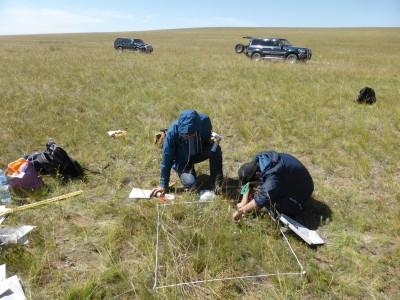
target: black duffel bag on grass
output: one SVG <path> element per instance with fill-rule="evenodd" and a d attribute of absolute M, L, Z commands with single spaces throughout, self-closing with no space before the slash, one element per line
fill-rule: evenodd
<path fill-rule="evenodd" d="M 60 176 L 61 180 L 65 182 L 71 179 L 76 179 L 83 178 L 84 174 L 83 169 L 79 163 L 68 155 L 64 149 L 60 147 L 54 142 L 48 142 L 46 145 L 46 150 L 43 152 L 37 152 L 29 155 L 25 157 L 30 163 L 32 163 L 38 173 L 44 175 L 49 175 Z"/>

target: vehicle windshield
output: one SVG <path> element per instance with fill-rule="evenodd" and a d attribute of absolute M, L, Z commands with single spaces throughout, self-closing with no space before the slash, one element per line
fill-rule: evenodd
<path fill-rule="evenodd" d="M 292 46 L 292 45 L 289 41 L 285 39 L 282 39 L 280 40 L 283 46 Z"/>
<path fill-rule="evenodd" d="M 146 44 L 142 41 L 144 40 L 138 39 L 134 39 L 134 42 L 137 44 L 142 45 Z"/>

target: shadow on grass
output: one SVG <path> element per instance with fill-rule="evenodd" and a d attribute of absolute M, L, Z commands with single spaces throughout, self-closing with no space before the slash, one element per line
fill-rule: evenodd
<path fill-rule="evenodd" d="M 238 179 L 228 178 L 224 178 L 223 182 L 219 186 L 213 190 L 219 195 L 226 197 L 226 198 L 239 201 L 240 197 L 240 189 L 241 187 Z M 179 193 L 188 192 L 192 193 L 199 194 L 201 190 L 209 190 L 211 185 L 210 176 L 206 174 L 200 174 L 197 179 L 195 186 L 189 190 L 182 187 L 172 187 L 171 190 L 175 193 Z"/>
<path fill-rule="evenodd" d="M 331 220 L 332 216 L 332 212 L 328 205 L 312 197 L 311 197 L 309 201 L 305 204 L 302 214 L 296 218 L 299 222 L 309 229 L 316 230 L 320 226 L 326 222 Z"/>
<path fill-rule="evenodd" d="M 177 193 L 179 194 L 189 192 L 187 193 L 198 194 L 202 190 L 209 189 L 209 184 L 210 184 L 209 180 L 209 176 L 205 174 L 200 174 L 197 178 L 197 180 L 195 184 L 192 188 L 189 189 L 182 186 L 178 187 L 175 185 L 169 188 L 172 193 Z"/>
<path fill-rule="evenodd" d="M 219 193 L 225 197 L 234 201 L 239 202 L 241 199 L 241 195 L 240 190 L 241 192 L 241 187 L 240 182 L 238 178 L 225 178 L 222 185 L 221 186 L 221 192 Z"/>

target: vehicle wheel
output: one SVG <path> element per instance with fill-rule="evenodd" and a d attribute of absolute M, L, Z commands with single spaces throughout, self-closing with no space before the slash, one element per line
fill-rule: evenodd
<path fill-rule="evenodd" d="M 134 48 L 133 52 L 139 52 L 141 50 L 138 48 Z"/>
<path fill-rule="evenodd" d="M 286 59 L 286 60 L 289 64 L 293 64 L 297 63 L 298 58 L 297 57 L 295 54 L 290 54 Z"/>
<path fill-rule="evenodd" d="M 239 54 L 243 52 L 245 47 L 244 46 L 243 44 L 237 44 L 235 47 L 235 52 Z"/>
<path fill-rule="evenodd" d="M 122 53 L 123 50 L 122 47 L 118 47 L 118 52 L 121 53 Z"/>
<path fill-rule="evenodd" d="M 262 58 L 260 53 L 254 53 L 251 57 L 252 60 L 255 61 L 260 61 Z"/>

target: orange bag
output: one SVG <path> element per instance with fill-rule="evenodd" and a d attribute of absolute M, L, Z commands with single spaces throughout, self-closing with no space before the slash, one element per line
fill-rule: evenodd
<path fill-rule="evenodd" d="M 24 171 L 28 165 L 28 161 L 26 159 L 22 158 L 18 159 L 18 160 L 8 164 L 8 174 L 11 175 L 15 173 L 20 174 L 18 173 L 24 172 Z"/>

